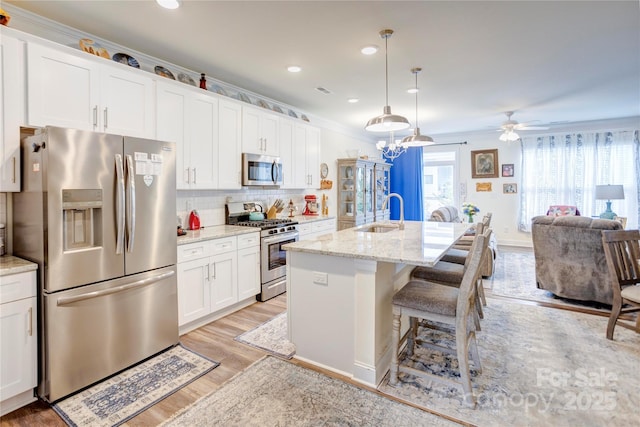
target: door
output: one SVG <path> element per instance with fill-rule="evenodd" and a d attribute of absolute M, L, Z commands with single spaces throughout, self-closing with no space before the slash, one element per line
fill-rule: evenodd
<path fill-rule="evenodd" d="M 233 304 L 238 301 L 237 278 L 237 251 L 220 254 L 211 257 L 210 271 L 211 301 L 211 311 L 214 312 Z"/>
<path fill-rule="evenodd" d="M 216 161 L 218 176 L 218 189 L 241 189 L 241 128 L 242 114 L 241 107 L 237 103 L 228 101 L 221 99 L 219 102 L 219 146 Z"/>
<path fill-rule="evenodd" d="M 156 107 L 157 111 L 157 125 L 156 130 L 158 139 L 164 141 L 176 142 L 176 184 L 178 189 L 188 189 L 190 184 L 190 178 L 189 149 L 186 134 L 188 113 L 187 112 L 188 97 L 186 91 L 179 90 L 170 85 L 158 82 L 156 93 L 157 103 Z"/>
<path fill-rule="evenodd" d="M 125 137 L 124 141 L 126 203 L 126 239 L 125 274 L 131 274 L 175 264 L 177 260 L 176 247 L 175 215 L 176 197 L 175 162 L 175 143 L 163 142 L 130 137 Z"/>
<path fill-rule="evenodd" d="M 102 67 L 101 76 L 101 107 L 99 121 L 104 132 L 131 136 L 151 138 L 155 136 L 154 123 L 153 80 L 137 70 L 131 70 L 118 65 L 114 66 Z"/>
<path fill-rule="evenodd" d="M 46 218 L 42 218 L 42 233 L 48 233 L 45 290 L 51 292 L 122 276 L 124 272 L 124 255 L 116 250 L 117 237 L 116 192 L 116 173 L 118 163 L 122 158 L 122 136 L 51 127 L 46 127 L 46 133 L 29 138 L 23 146 L 25 154 L 25 170 L 30 191 L 38 192 L 38 188 L 31 188 L 32 183 L 39 182 L 47 198 L 46 209 Z M 26 149 L 33 143 L 37 144 L 38 150 Z M 29 216 L 38 216 L 39 212 L 31 212 Z"/>
<path fill-rule="evenodd" d="M 178 278 L 178 302 L 179 324 L 181 326 L 209 314 L 211 310 L 210 299 L 210 289 L 209 276 L 210 272 L 209 261 L 209 257 L 183 262 L 177 264 Z"/>
<path fill-rule="evenodd" d="M 238 300 L 240 301 L 260 293 L 260 246 L 238 249 L 237 258 L 238 256 Z"/>
<path fill-rule="evenodd" d="M 52 125 L 77 129 L 92 130 L 97 129 L 98 123 L 99 85 L 99 67 L 95 62 L 73 55 L 29 42 L 27 68 L 28 124 L 34 126 L 45 126 Z"/>
<path fill-rule="evenodd" d="M 218 109 L 218 99 L 211 96 L 205 95 L 198 95 L 189 100 L 187 121 L 188 125 L 187 134 L 189 135 L 187 144 L 189 148 L 189 162 L 191 169 L 191 188 L 208 189 L 218 188 L 218 170 L 216 166 L 218 162 L 219 134 Z"/>

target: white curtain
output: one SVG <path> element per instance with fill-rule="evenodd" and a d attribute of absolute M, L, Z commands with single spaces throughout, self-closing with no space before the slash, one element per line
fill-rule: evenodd
<path fill-rule="evenodd" d="M 549 135 L 536 137 L 526 137 L 521 140 L 522 160 L 521 204 L 520 208 L 519 227 L 521 231 L 531 231 L 531 220 L 534 216 L 546 214 L 550 205 L 576 205 L 582 216 L 597 216 L 606 209 L 606 201 L 595 199 L 595 185 L 620 184 L 624 186 L 624 200 L 612 200 L 612 209 L 618 216 L 627 217 L 627 228 L 638 228 L 640 213 L 640 184 L 640 155 L 639 130 L 632 131 L 600 132 Z"/>

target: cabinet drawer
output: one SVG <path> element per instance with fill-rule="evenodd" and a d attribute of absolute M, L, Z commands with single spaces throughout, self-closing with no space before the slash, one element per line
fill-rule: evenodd
<path fill-rule="evenodd" d="M 209 241 L 211 245 L 213 254 L 219 254 L 237 250 L 237 240 L 236 236 L 232 236 L 234 237 L 222 238 Z"/>
<path fill-rule="evenodd" d="M 312 227 L 313 232 L 331 232 L 335 231 L 336 224 L 335 219 L 330 219 L 332 220 L 327 220 L 315 222 L 313 224 L 313 229 Z"/>
<path fill-rule="evenodd" d="M 297 229 L 300 235 L 302 235 L 307 234 L 312 232 L 312 224 L 309 223 L 305 224 L 300 224 L 300 222 L 297 226 Z"/>
<path fill-rule="evenodd" d="M 2 276 L 0 282 L 0 304 L 11 302 L 30 297 L 36 296 L 36 274 L 35 270 L 30 272 L 27 272 Z"/>
<path fill-rule="evenodd" d="M 192 260 L 210 256 L 213 252 L 212 246 L 210 241 L 204 241 L 200 242 L 184 245 L 178 246 L 177 253 L 177 262 L 180 262 Z"/>
<path fill-rule="evenodd" d="M 260 233 L 256 232 L 257 233 L 252 233 L 244 235 L 237 236 L 237 245 L 238 249 L 241 249 L 250 247 L 259 246 L 260 242 Z"/>

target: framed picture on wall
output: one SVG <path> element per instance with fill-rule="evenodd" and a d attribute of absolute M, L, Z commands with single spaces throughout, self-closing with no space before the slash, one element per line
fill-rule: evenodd
<path fill-rule="evenodd" d="M 476 192 L 491 192 L 492 190 L 492 183 L 490 182 L 482 182 L 480 183 L 476 183 Z"/>
<path fill-rule="evenodd" d="M 507 184 L 503 184 L 503 193 L 508 194 L 516 194 L 517 192 L 517 184 L 515 183 L 505 183 Z"/>
<path fill-rule="evenodd" d="M 471 151 L 472 173 L 472 178 L 498 178 L 499 175 L 498 149 L 491 149 L 489 150 L 481 150 Z"/>
<path fill-rule="evenodd" d="M 513 177 L 514 175 L 514 164 L 502 164 L 502 177 Z"/>

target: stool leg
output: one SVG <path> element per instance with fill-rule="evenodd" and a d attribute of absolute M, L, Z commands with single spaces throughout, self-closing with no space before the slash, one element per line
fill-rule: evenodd
<path fill-rule="evenodd" d="M 407 356 L 411 358 L 414 354 L 415 345 L 415 341 L 417 336 L 418 320 L 416 317 L 409 317 L 410 326 L 410 330 L 408 331 L 407 342 Z"/>
<path fill-rule="evenodd" d="M 483 282 L 483 278 L 481 277 L 479 278 L 478 287 L 478 293 L 481 299 L 482 303 L 482 305 L 486 306 L 487 304 L 484 289 Z"/>
<path fill-rule="evenodd" d="M 401 309 L 399 309 L 394 306 L 393 309 L 392 332 L 392 357 L 390 369 L 390 373 L 389 384 L 393 386 L 397 385 L 398 381 L 398 373 L 399 361 L 398 357 L 400 338 L 400 325 Z"/>
<path fill-rule="evenodd" d="M 466 404 L 475 409 L 476 399 L 473 393 L 470 376 L 468 354 L 469 356 L 469 350 L 466 331 L 456 330 L 456 341 L 458 364 L 459 362 L 460 379 L 464 392 L 464 400 Z"/>

